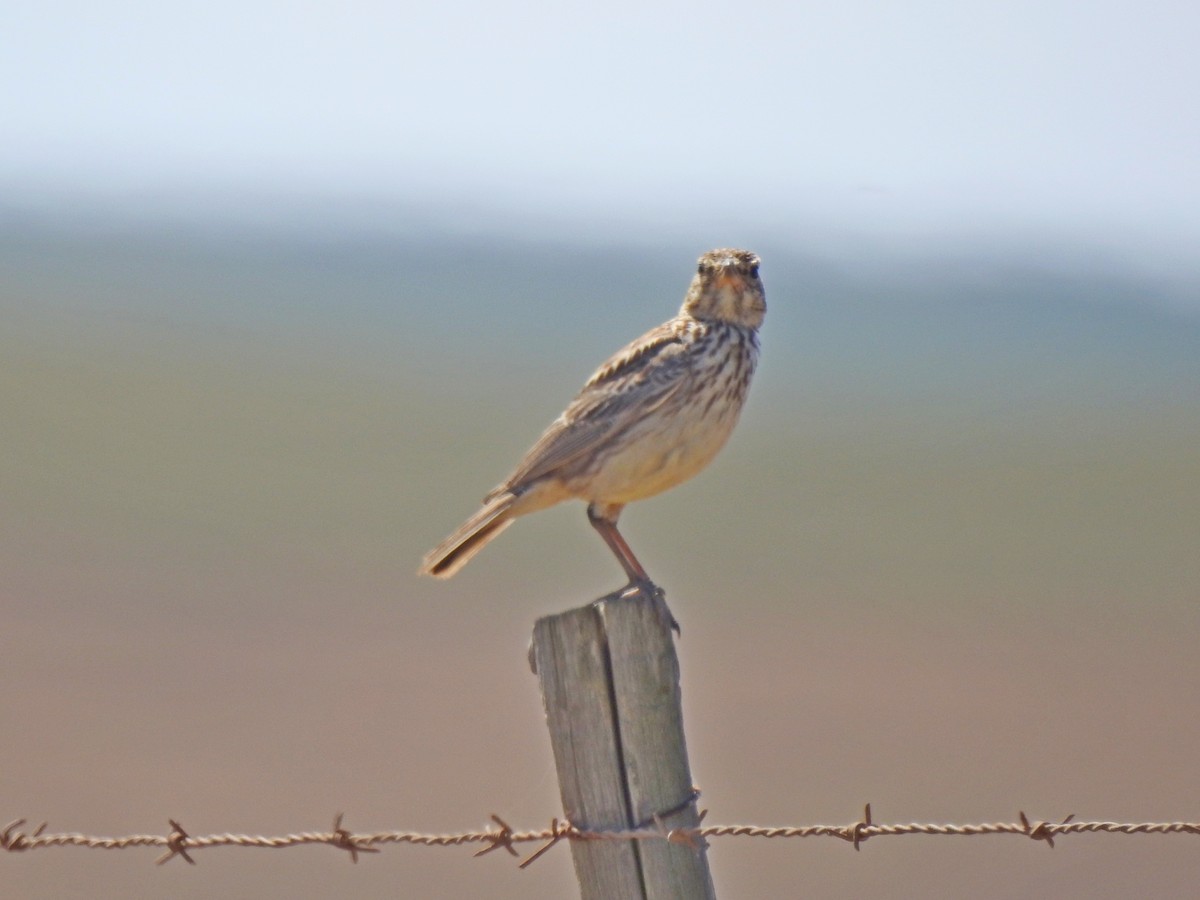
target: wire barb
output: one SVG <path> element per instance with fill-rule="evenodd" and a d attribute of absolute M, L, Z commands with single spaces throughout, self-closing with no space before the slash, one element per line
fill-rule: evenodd
<path fill-rule="evenodd" d="M 163 865 L 175 856 L 180 856 L 192 865 L 197 865 L 187 851 L 187 843 L 191 838 L 180 824 L 172 819 L 168 819 L 169 823 L 172 827 L 172 831 L 166 838 L 167 851 L 156 860 L 156 865 Z"/>
<path fill-rule="evenodd" d="M 27 821 L 23 818 L 11 822 L 0 834 L 0 848 L 14 852 L 19 852 L 30 848 L 28 840 L 24 834 L 17 830 Z M 33 836 L 38 837 L 48 824 L 44 821 L 35 831 Z"/>
<path fill-rule="evenodd" d="M 331 845 L 339 849 L 347 850 L 353 864 L 358 863 L 358 853 L 380 853 L 379 849 L 364 845 L 361 838 L 358 838 L 342 827 L 343 813 L 339 812 L 335 817 L 333 827 Z"/>
<path fill-rule="evenodd" d="M 700 851 L 701 845 L 697 830 L 688 828 L 671 829 L 667 828 L 662 816 L 656 815 L 652 818 L 656 828 L 668 843 L 684 844 L 694 851 Z"/>
<path fill-rule="evenodd" d="M 551 822 L 550 831 L 551 836 L 548 842 L 519 864 L 519 869 L 525 869 L 558 843 L 561 838 L 571 836 L 575 830 L 569 821 L 564 821 L 561 826 L 557 818 L 553 818 Z"/>
<path fill-rule="evenodd" d="M 871 807 L 871 803 L 865 804 L 864 815 L 862 820 L 853 824 L 849 827 L 849 833 L 846 837 L 853 845 L 855 851 L 859 852 L 861 843 L 865 842 L 870 835 L 865 831 L 873 826 Z"/>
<path fill-rule="evenodd" d="M 1031 823 L 1024 812 L 1020 811 L 1019 816 L 1026 833 L 1031 839 L 1045 841 L 1053 850 L 1054 846 L 1054 832 L 1055 824 L 1042 821 Z M 1067 825 L 1074 819 L 1075 814 L 1070 814 L 1058 825 Z"/>
<path fill-rule="evenodd" d="M 477 858 L 502 847 L 511 855 L 515 857 L 520 855 L 513 845 L 513 829 L 499 816 L 493 813 L 490 817 L 500 828 L 494 835 L 489 845 L 472 855 Z"/>

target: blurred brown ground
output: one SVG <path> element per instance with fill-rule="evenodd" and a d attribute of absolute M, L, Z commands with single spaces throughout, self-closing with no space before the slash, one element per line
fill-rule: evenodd
<path fill-rule="evenodd" d="M 436 308 L 393 334 L 291 326 L 287 314 L 225 326 L 195 315 L 168 264 L 159 272 L 177 304 L 133 303 L 117 291 L 106 301 L 87 277 L 9 266 L 0 347 L 0 578 L 3 757 L 0 818 L 95 834 L 162 833 L 174 817 L 192 833 L 325 831 L 339 810 L 351 830 L 481 828 L 494 811 L 518 827 L 541 827 L 560 812 L 550 751 L 525 650 L 535 617 L 587 601 L 620 582 L 620 572 L 573 505 L 521 522 L 449 584 L 415 578 L 420 554 L 474 507 L 605 353 L 673 312 L 689 271 L 677 266 L 616 312 L 566 300 L 545 329 L 562 337 L 557 351 L 522 360 L 541 338 L 516 326 L 499 341 L 426 327 Z M 1186 365 L 1168 393 L 1112 398 L 1129 370 L 1054 349 L 1046 355 L 1048 397 L 1028 392 L 1041 376 L 1015 366 L 1021 386 L 972 392 L 973 353 L 947 344 L 909 390 L 881 367 L 848 384 L 806 353 L 803 298 L 770 274 L 764 365 L 741 428 L 712 469 L 682 489 L 628 509 L 622 525 L 684 627 L 680 647 L 690 757 L 710 823 L 800 824 L 853 822 L 869 800 L 877 821 L 1012 821 L 1016 819 L 1199 820 L 1200 628 L 1200 381 Z M 1200 878 L 1196 838 L 1096 836 L 1064 837 L 1054 849 L 1018 838 L 874 839 L 856 853 L 840 842 L 717 840 L 710 854 L 720 897 L 1192 897 Z M 576 889 L 565 848 L 522 872 L 503 853 L 471 860 L 469 850 L 390 847 L 353 865 L 332 849 L 200 851 L 196 865 L 153 866 L 155 851 L 57 849 L 0 857 L 2 892 L 11 897 L 572 897 Z M 219 275 L 249 294 L 289 269 L 278 260 Z M 871 348 L 823 346 L 830 360 L 872 356 Z"/>

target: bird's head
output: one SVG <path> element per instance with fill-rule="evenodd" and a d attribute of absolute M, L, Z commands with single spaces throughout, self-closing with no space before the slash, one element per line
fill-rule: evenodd
<path fill-rule="evenodd" d="M 753 252 L 736 249 L 715 249 L 704 254 L 699 258 L 697 272 L 686 295 L 681 312 L 699 319 L 718 320 L 755 329 L 761 325 L 766 311 L 765 294 L 759 275 L 760 258 Z"/>

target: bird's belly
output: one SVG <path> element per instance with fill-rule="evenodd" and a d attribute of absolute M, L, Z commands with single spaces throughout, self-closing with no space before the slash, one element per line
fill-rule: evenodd
<path fill-rule="evenodd" d="M 725 443 L 737 420 L 736 412 L 714 420 L 688 421 L 687 415 L 652 428 L 648 425 L 640 434 L 630 434 L 607 454 L 579 493 L 582 498 L 592 502 L 624 504 L 655 495 L 671 488 L 694 476 L 710 463 Z"/>

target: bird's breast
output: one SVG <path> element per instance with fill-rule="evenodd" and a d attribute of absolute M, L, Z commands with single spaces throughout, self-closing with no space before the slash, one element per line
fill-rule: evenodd
<path fill-rule="evenodd" d="M 595 462 L 586 476 L 572 486 L 576 495 L 591 501 L 622 504 L 658 494 L 691 478 L 708 465 L 724 445 L 738 420 L 755 362 L 754 337 L 737 330 L 723 333 L 719 330 L 704 336 L 691 351 L 693 358 L 688 377 L 662 403 L 639 418 L 596 454 Z"/>

